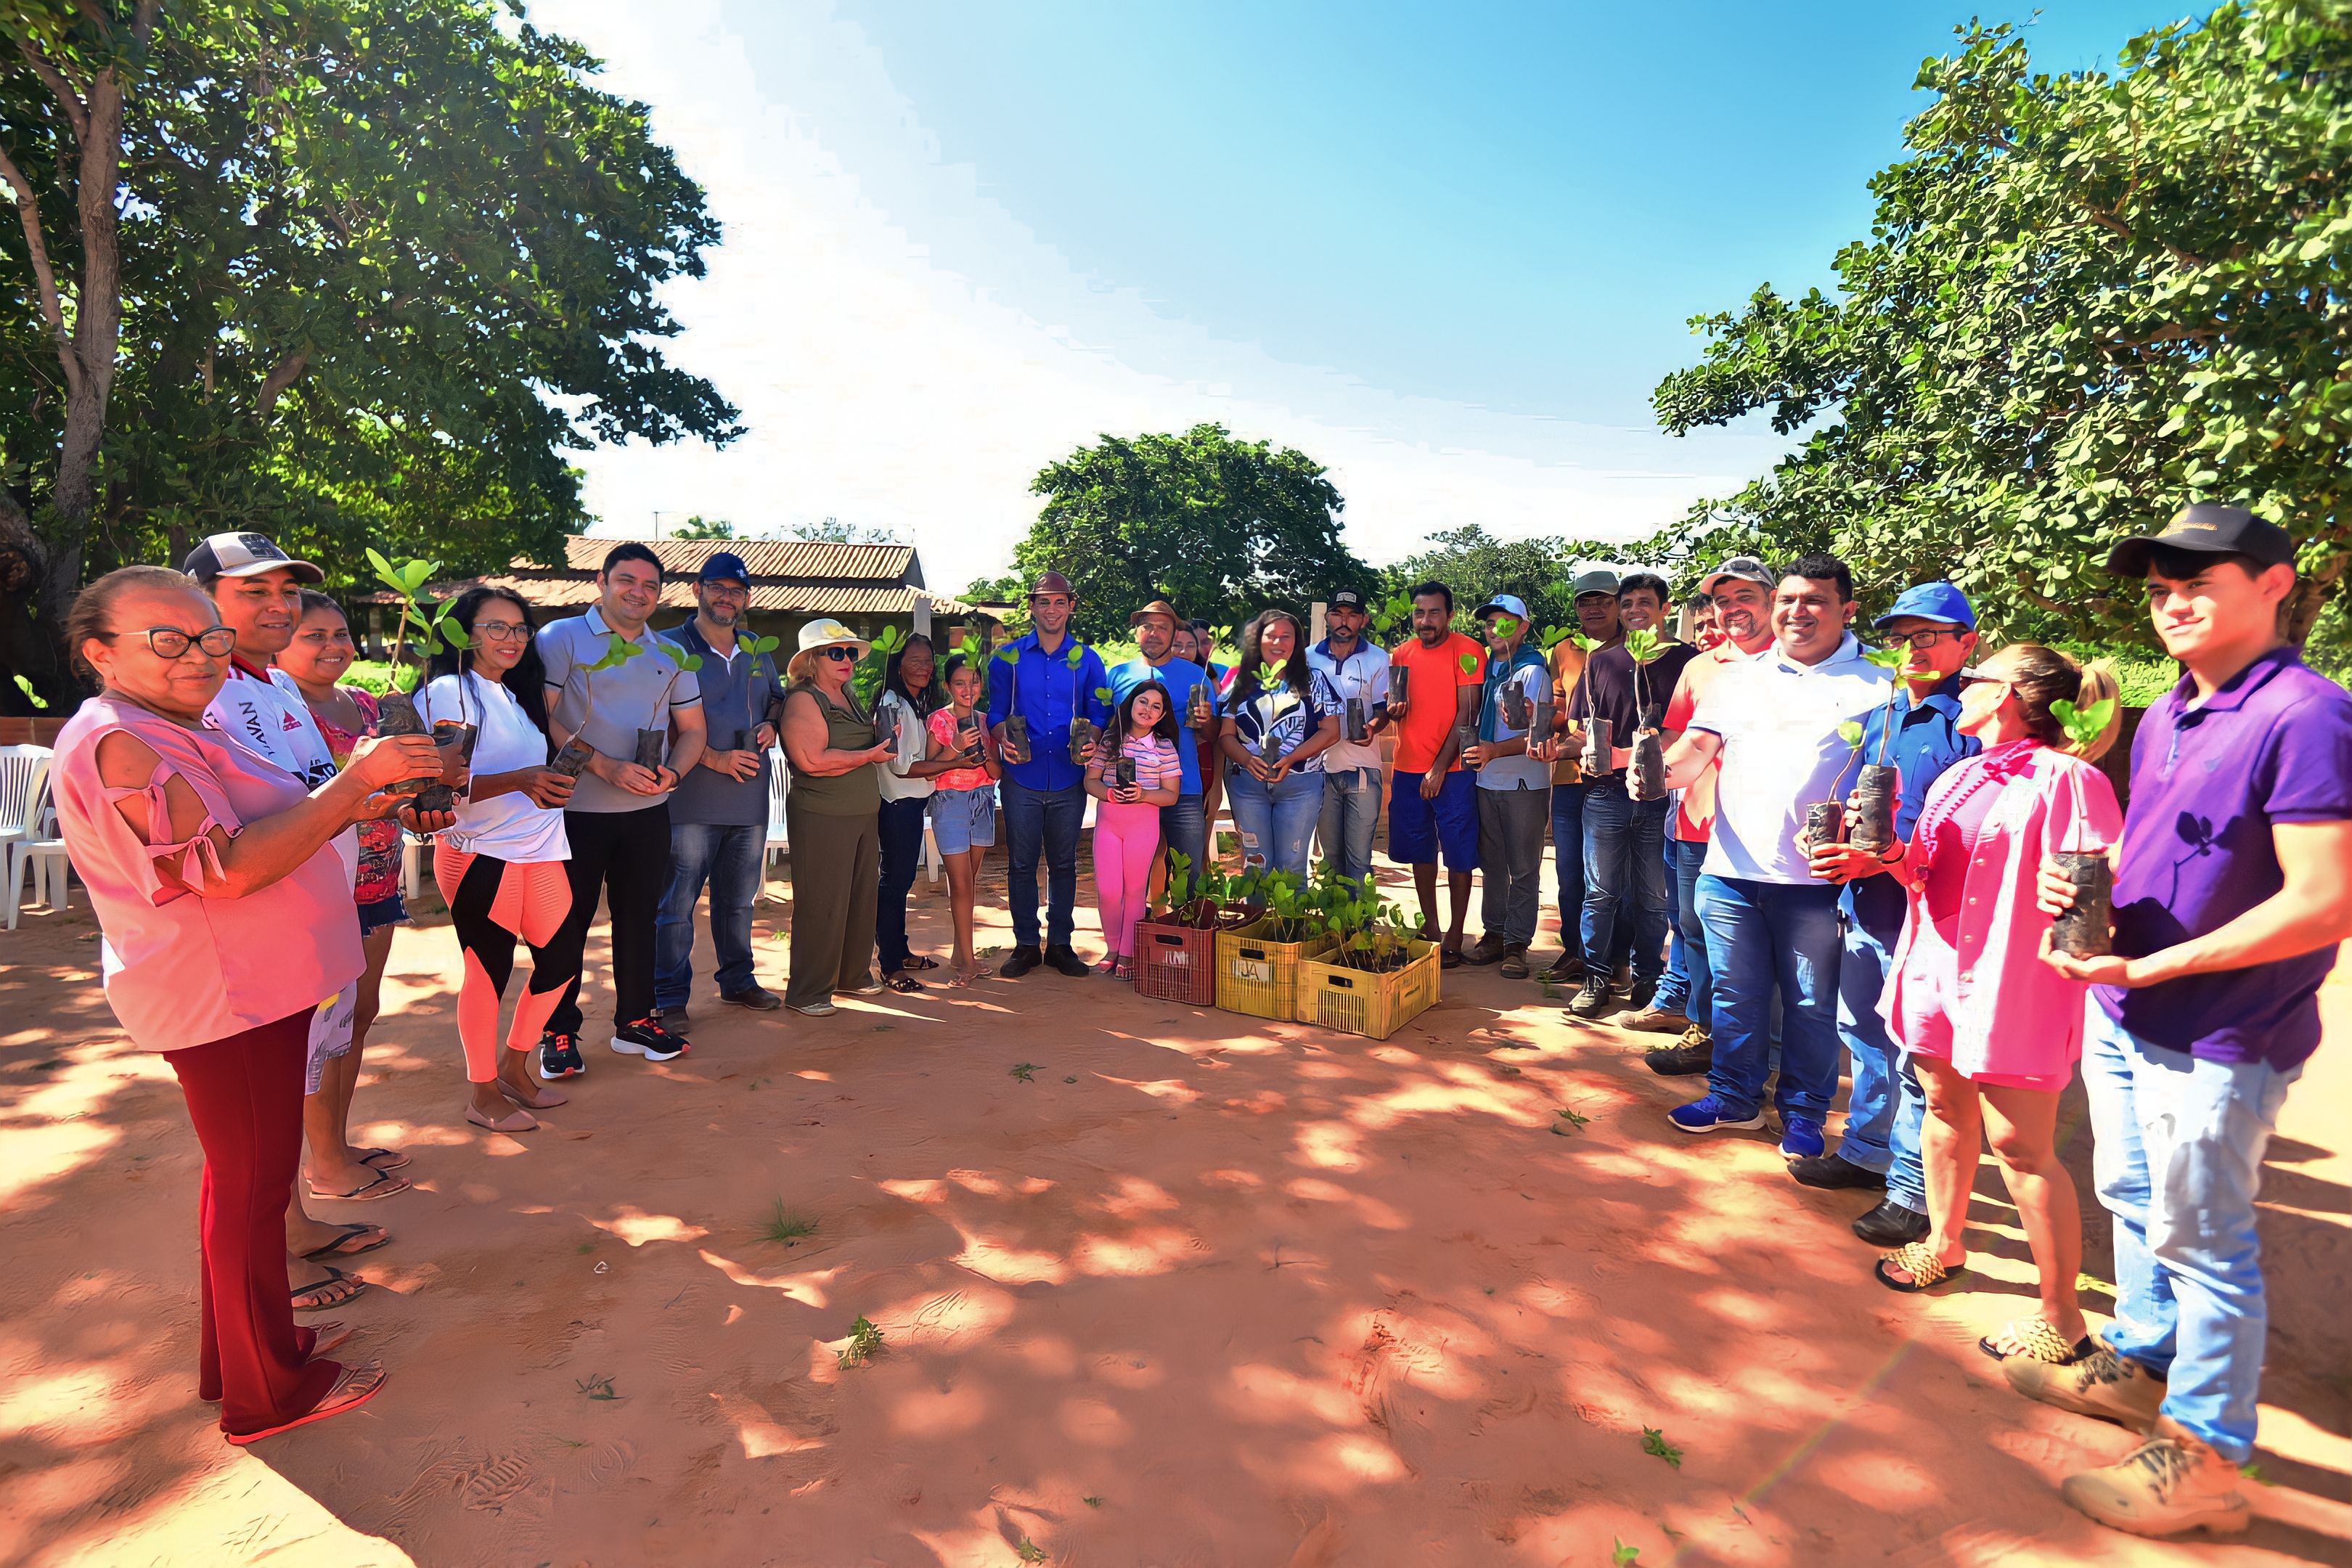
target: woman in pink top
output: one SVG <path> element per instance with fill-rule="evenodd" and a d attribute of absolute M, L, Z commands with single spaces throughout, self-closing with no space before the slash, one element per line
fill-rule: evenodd
<path fill-rule="evenodd" d="M 2121 815 L 2110 783 L 2092 763 L 2110 745 L 2116 720 L 2089 745 L 2070 744 L 2052 705 L 2063 700 L 2086 710 L 2116 695 L 2112 676 L 2045 647 L 2021 643 L 1962 671 L 1960 731 L 1979 738 L 1986 750 L 1943 773 L 1929 792 L 1897 872 L 1911 898 L 1881 1009 L 1893 1038 L 1909 1052 L 1927 1102 L 1922 1142 L 1930 1234 L 1880 1258 L 1876 1278 L 1895 1290 L 1920 1291 L 1965 1268 L 1964 1225 L 1980 1142 L 1988 1136 L 2023 1223 L 2039 1273 L 2042 1315 L 1980 1342 L 1995 1359 L 2020 1354 L 2063 1365 L 2092 1349 L 2074 1288 L 2082 1255 L 2077 1194 L 2055 1151 L 2057 1104 L 2081 1052 L 2084 990 L 2039 961 L 2049 921 L 2035 906 L 2036 876 L 2046 854 L 2105 847 L 2120 831 Z"/>
<path fill-rule="evenodd" d="M 348 770 L 311 792 L 295 775 L 202 728 L 205 711 L 226 680 L 234 636 L 187 577 L 158 567 L 131 567 L 109 574 L 81 591 L 68 621 L 68 643 L 104 686 L 60 731 L 52 769 L 62 831 L 103 926 L 105 989 L 117 1016 L 138 1046 L 163 1052 L 181 1083 L 205 1160 L 200 1215 L 203 1257 L 200 1394 L 222 1403 L 221 1426 L 231 1442 L 243 1444 L 357 1406 L 383 1385 L 382 1367 L 321 1359 L 348 1335 L 338 1323 L 296 1329 L 285 1258 L 285 1218 L 301 1144 L 305 1062 L 311 1012 L 362 965 L 351 879 L 331 842 L 352 824 L 382 814 L 375 792 L 399 780 L 435 773 L 439 765 L 427 737 L 360 742 Z"/>
<path fill-rule="evenodd" d="M 1108 950 L 1098 973 L 1121 980 L 1132 980 L 1135 930 L 1147 907 L 1151 867 L 1160 847 L 1160 810 L 1178 801 L 1183 774 L 1175 746 L 1191 739 L 1181 732 L 1168 689 L 1156 679 L 1134 687 L 1114 718 L 1107 742 L 1088 765 L 1084 787 L 1097 802 L 1094 858 L 1099 922 Z M 1122 761 L 1132 764 L 1133 784 L 1120 784 L 1113 773 Z"/>

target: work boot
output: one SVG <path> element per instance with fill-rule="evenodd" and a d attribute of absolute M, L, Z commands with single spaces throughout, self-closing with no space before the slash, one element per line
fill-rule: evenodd
<path fill-rule="evenodd" d="M 1706 1072 L 1711 1066 L 1712 1049 L 1709 1030 L 1694 1023 L 1686 1028 L 1675 1045 L 1652 1047 L 1645 1053 L 1644 1063 L 1651 1070 L 1662 1076 L 1688 1076 Z"/>
<path fill-rule="evenodd" d="M 1582 959 L 1571 952 L 1564 951 L 1550 967 L 1541 973 L 1539 978 L 1554 984 L 1567 984 L 1580 983 L 1586 973 Z"/>
<path fill-rule="evenodd" d="M 2165 1383 L 2135 1362 L 2119 1356 L 2103 1342 L 2092 1354 L 2069 1365 L 2055 1365 L 2021 1357 L 2006 1358 L 2000 1364 L 2005 1378 L 2014 1392 L 2059 1408 L 2117 1423 L 2136 1432 L 2147 1432 L 2157 1422 L 2166 1390 Z"/>
<path fill-rule="evenodd" d="M 1462 952 L 1464 959 L 1472 965 L 1484 965 L 1495 963 L 1502 958 L 1510 945 L 1507 938 L 1498 933 L 1489 932 L 1482 935 L 1478 941 Z"/>
<path fill-rule="evenodd" d="M 1679 1035 L 1684 1035 L 1692 1027 L 1691 1021 L 1680 1009 L 1663 1008 L 1651 1005 L 1639 1006 L 1619 1021 L 1619 1026 L 1635 1031 Z"/>
<path fill-rule="evenodd" d="M 2062 1495 L 2070 1505 L 2098 1522 L 2138 1536 L 2168 1537 L 2200 1529 L 2219 1534 L 2242 1531 L 2250 1521 L 2250 1510 L 2239 1486 L 2240 1471 L 2217 1451 L 2168 1419 L 2159 1418 L 2148 1440 L 2117 1464 L 2069 1476 L 2062 1484 Z"/>

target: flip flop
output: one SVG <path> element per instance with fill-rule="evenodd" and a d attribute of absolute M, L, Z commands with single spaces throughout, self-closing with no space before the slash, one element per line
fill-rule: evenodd
<path fill-rule="evenodd" d="M 411 1164 L 410 1157 L 400 1152 L 384 1148 L 372 1148 L 357 1152 L 358 1161 L 381 1172 L 397 1171 Z"/>
<path fill-rule="evenodd" d="M 367 1363 L 347 1366 L 321 1401 L 308 1413 L 275 1426 L 248 1434 L 223 1434 L 228 1443 L 242 1447 L 355 1408 L 371 1400 L 389 1381 L 380 1363 Z"/>
<path fill-rule="evenodd" d="M 309 1359 L 316 1359 L 329 1355 L 350 1341 L 355 1331 L 352 1326 L 339 1320 L 330 1320 L 310 1326 L 314 1338 L 309 1352 Z"/>
<path fill-rule="evenodd" d="M 392 1237 L 383 1226 L 362 1222 L 332 1226 L 340 1233 L 335 1240 L 299 1256 L 305 1260 L 319 1260 L 336 1256 L 355 1256 L 383 1247 Z M 374 1239 L 354 1246 L 350 1243 L 370 1232 L 375 1232 Z"/>
<path fill-rule="evenodd" d="M 411 1184 L 406 1179 L 381 1172 L 373 1180 L 349 1193 L 339 1194 L 321 1191 L 305 1176 L 303 1185 L 308 1195 L 315 1199 L 335 1201 L 374 1201 L 410 1190 Z"/>
<path fill-rule="evenodd" d="M 1440 948 L 1441 969 L 1450 970 L 1461 967 L 1465 961 L 1459 950 Z"/>
<path fill-rule="evenodd" d="M 331 1265 L 327 1265 L 328 1278 L 291 1288 L 292 1310 L 298 1312 L 316 1312 L 345 1304 L 369 1289 L 369 1281 L 349 1274 Z M 306 1303 L 303 1299 L 306 1295 L 324 1289 L 329 1290 L 346 1284 L 352 1288 L 348 1294 L 337 1295 L 332 1299 Z"/>

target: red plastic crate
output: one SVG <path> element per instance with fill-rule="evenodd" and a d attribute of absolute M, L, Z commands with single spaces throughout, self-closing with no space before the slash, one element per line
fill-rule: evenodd
<path fill-rule="evenodd" d="M 1146 921 L 1136 925 L 1135 990 L 1139 995 L 1202 1006 L 1214 1005 L 1216 970 L 1216 931 Z"/>

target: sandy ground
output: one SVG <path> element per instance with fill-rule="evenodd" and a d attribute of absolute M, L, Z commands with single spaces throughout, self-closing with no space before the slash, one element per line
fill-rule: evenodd
<path fill-rule="evenodd" d="M 1682 1139 L 1662 1119 L 1683 1088 L 1640 1067 L 1641 1037 L 1575 1024 L 1533 984 L 1456 971 L 1442 1005 L 1384 1044 L 1140 999 L 1122 987 L 1053 975 L 854 1005 L 822 1022 L 699 1006 L 692 1055 L 658 1068 L 595 1048 L 571 1105 L 525 1137 L 487 1136 L 461 1123 L 446 925 L 402 932 L 357 1108 L 365 1140 L 411 1151 L 415 1193 L 320 1212 L 389 1224 L 395 1242 L 358 1262 L 377 1289 L 339 1311 L 394 1377 L 366 1410 L 242 1452 L 221 1444 L 194 1388 L 196 1149 L 166 1067 L 122 1041 L 99 992 L 87 907 L 0 940 L 0 1563 L 2307 1563 L 2352 1562 L 2351 988 L 2327 994 L 2336 1038 L 2293 1096 L 2265 1178 L 2274 1311 L 2255 1527 L 2228 1544 L 2146 1544 L 2089 1525 L 2058 1500 L 2057 1478 L 2128 1449 L 2121 1431 L 2014 1400 L 1972 1339 L 2032 1306 L 2022 1237 L 1990 1165 L 1979 1185 L 1974 1287 L 1922 1302 L 1880 1290 L 1845 1224 L 1869 1199 L 1795 1187 L 1765 1138 Z M 918 884 L 918 941 L 944 937 L 944 889 Z M 835 1364 L 859 1315 L 885 1336 L 869 1365 Z M 816 1226 L 791 1246 L 761 1235 L 779 1205 Z M 772 903 L 761 918 L 763 976 L 782 987 Z M 2106 1275 L 2104 1226 L 2094 1226 L 2087 1271 Z"/>

